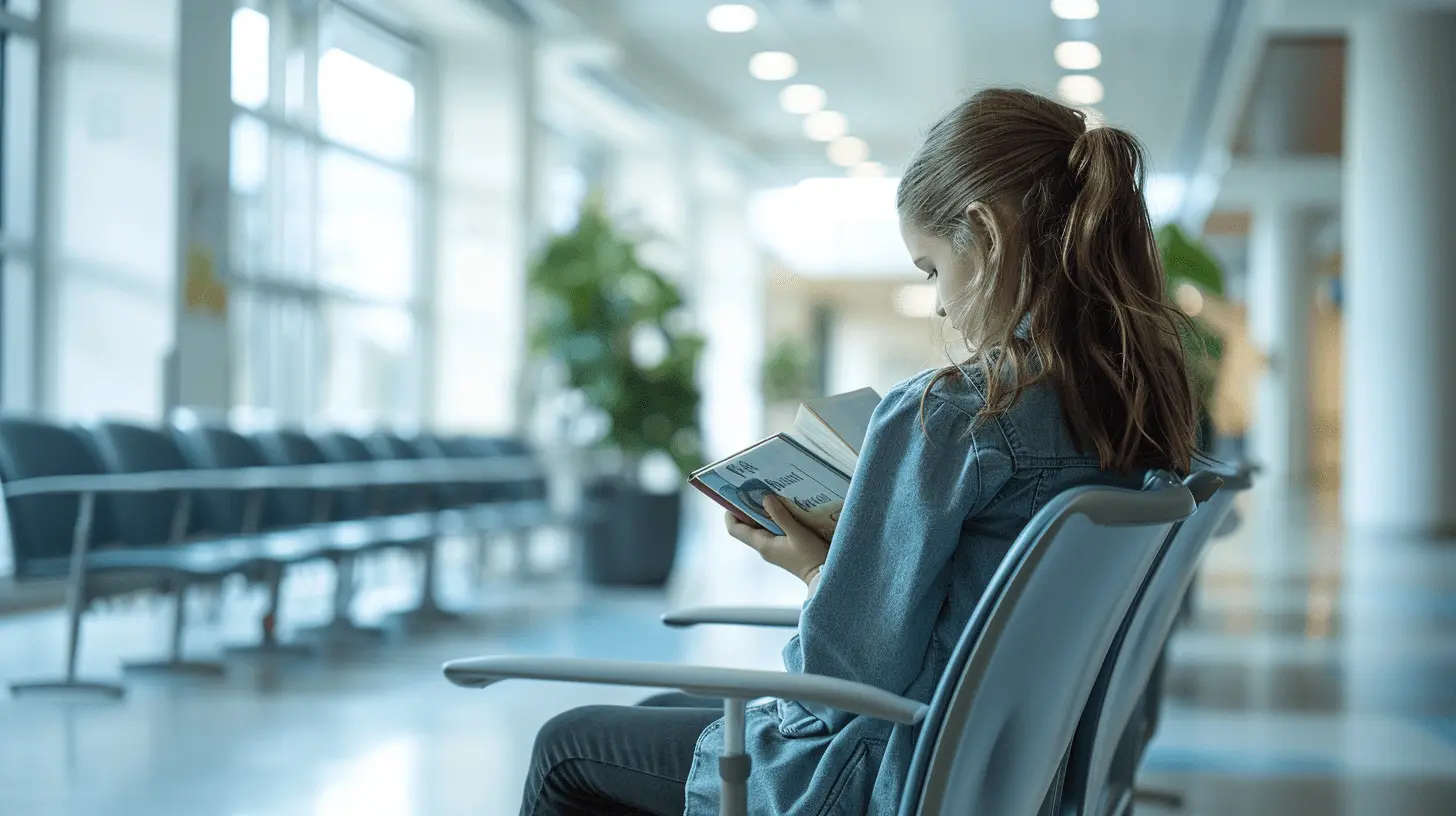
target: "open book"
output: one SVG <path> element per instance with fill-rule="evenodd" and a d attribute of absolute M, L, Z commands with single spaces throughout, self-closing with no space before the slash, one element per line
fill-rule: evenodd
<path fill-rule="evenodd" d="M 695 471 L 688 482 L 733 513 L 740 520 L 781 536 L 784 532 L 769 517 L 762 501 L 771 492 L 784 499 L 799 520 L 829 540 L 845 498 L 872 415 L 881 398 L 873 389 L 867 388 L 801 403 L 791 431 L 775 434 L 737 453 Z"/>

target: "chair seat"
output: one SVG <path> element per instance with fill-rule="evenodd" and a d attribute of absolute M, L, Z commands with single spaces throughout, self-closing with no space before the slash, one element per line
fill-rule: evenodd
<path fill-rule="evenodd" d="M 214 541 L 189 544 L 137 548 L 129 547 L 102 547 L 90 551 L 87 556 L 87 572 L 91 574 L 136 572 L 172 574 L 199 577 L 220 577 L 240 570 L 250 561 L 239 553 L 212 546 Z M 68 574 L 70 569 L 70 557 L 36 559 L 27 564 L 25 578 L 61 577 Z"/>
<path fill-rule="evenodd" d="M 325 529 L 329 546 L 337 551 L 345 552 L 390 547 L 424 545 L 435 538 L 433 517 L 431 513 L 414 513 L 408 514 L 339 522 L 320 526 Z"/>
<path fill-rule="evenodd" d="M 547 502 L 539 500 L 527 500 L 525 501 L 499 501 L 472 506 L 468 511 L 477 523 L 513 527 L 540 525 L 552 521 L 552 510 Z"/>
<path fill-rule="evenodd" d="M 323 557 L 329 554 L 326 537 L 317 529 L 304 528 L 251 534 L 236 535 L 221 539 L 202 541 L 190 546 L 214 549 L 220 554 L 237 558 L 247 563 L 291 564 Z"/>

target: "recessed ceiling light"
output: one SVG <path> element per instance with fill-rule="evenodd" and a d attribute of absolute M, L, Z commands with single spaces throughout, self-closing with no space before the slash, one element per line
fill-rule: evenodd
<path fill-rule="evenodd" d="M 1104 88 L 1101 82 L 1094 76 L 1082 74 L 1064 76 L 1058 81 L 1057 90 L 1060 97 L 1069 104 L 1083 106 L 1096 104 L 1102 101 L 1104 94 Z"/>
<path fill-rule="evenodd" d="M 849 176 L 856 178 L 883 178 L 886 174 L 885 168 L 881 163 L 870 161 L 863 161 L 851 167 L 848 172 Z"/>
<path fill-rule="evenodd" d="M 862 139 L 852 136 L 842 136 L 829 143 L 826 150 L 829 160 L 836 165 L 843 167 L 850 167 L 865 161 L 869 158 L 870 150 L 868 144 Z"/>
<path fill-rule="evenodd" d="M 827 100 L 827 96 L 824 90 L 817 86 L 809 84 L 793 84 L 784 87 L 780 92 L 779 99 L 782 108 L 788 113 L 804 115 L 822 110 Z"/>
<path fill-rule="evenodd" d="M 833 111 L 819 111 L 806 116 L 804 122 L 804 132 L 807 137 L 816 141 L 828 142 L 843 136 L 848 130 L 847 118 L 843 114 Z"/>
<path fill-rule="evenodd" d="M 1054 58 L 1058 65 L 1065 70 L 1084 71 L 1095 69 L 1101 64 L 1102 56 L 1099 47 L 1093 43 L 1084 41 L 1067 41 L 1058 44 L 1054 50 Z"/>
<path fill-rule="evenodd" d="M 1059 18 L 1073 20 L 1083 20 L 1095 18 L 1099 12 L 1099 6 L 1097 0 L 1051 0 L 1051 10 Z"/>
<path fill-rule="evenodd" d="M 707 17 L 708 26 L 715 31 L 723 33 L 742 33 L 752 30 L 757 25 L 757 14 L 753 7 L 742 4 L 722 4 L 712 7 L 709 11 Z"/>
<path fill-rule="evenodd" d="M 766 51 L 752 55 L 749 65 L 750 74 L 758 79 L 768 81 L 777 81 L 791 78 L 797 73 L 798 67 L 796 59 L 790 54 L 784 52 Z"/>

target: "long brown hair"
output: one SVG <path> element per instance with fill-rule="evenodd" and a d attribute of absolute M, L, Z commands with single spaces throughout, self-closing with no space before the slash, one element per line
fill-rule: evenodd
<path fill-rule="evenodd" d="M 980 251 L 985 268 L 956 300 L 967 307 L 957 311 L 971 356 L 963 364 L 979 369 L 985 380 L 986 403 L 981 420 L 1006 413 L 1025 389 L 1044 379 L 1056 383 L 1068 426 L 1083 449 L 1094 449 L 1104 469 L 1128 472 L 1157 466 L 1187 473 L 1196 443 L 1196 405 L 1178 328 L 1186 318 L 1166 301 L 1164 274 L 1142 193 L 1146 162 L 1142 146 L 1130 133 L 1111 127 L 1088 127 L 1084 113 L 1028 91 L 988 88 L 967 99 L 936 123 L 903 175 L 896 204 L 902 219 L 915 228 L 950 240 L 958 252 Z M 975 202 L 1007 216 L 1001 257 L 993 257 L 967 213 Z M 960 365 L 940 370 L 926 391 L 942 376 L 959 372 Z"/>

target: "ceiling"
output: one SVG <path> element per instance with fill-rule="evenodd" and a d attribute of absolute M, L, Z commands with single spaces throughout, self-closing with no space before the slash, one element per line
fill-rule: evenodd
<path fill-rule="evenodd" d="M 749 56 L 759 50 L 785 50 L 798 57 L 799 73 L 792 81 L 816 83 L 827 90 L 830 107 L 847 115 L 851 133 L 868 141 L 874 159 L 887 163 L 892 174 L 909 155 L 923 130 L 966 92 L 990 85 L 1014 85 L 1052 93 L 1062 72 L 1052 59 L 1053 46 L 1065 39 L 1090 39 L 1101 46 L 1104 63 L 1093 72 L 1106 86 L 1106 99 L 1097 107 L 1109 122 L 1131 129 L 1147 143 L 1155 165 L 1167 161 L 1182 127 L 1221 0 L 1107 0 L 1097 20 L 1075 23 L 1056 18 L 1045 0 L 758 0 L 759 26 L 745 34 L 720 34 L 708 29 L 705 18 L 713 0 L 555 0 L 557 5 L 610 45 L 610 66 L 648 94 L 746 146 L 787 180 L 841 172 L 826 159 L 823 146 L 802 136 L 801 118 L 781 111 L 776 94 L 785 83 L 754 80 L 747 71 Z"/>

